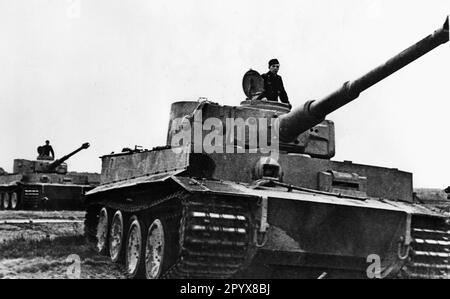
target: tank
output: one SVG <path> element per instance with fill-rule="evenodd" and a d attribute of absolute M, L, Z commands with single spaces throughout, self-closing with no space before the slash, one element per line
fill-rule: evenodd
<path fill-rule="evenodd" d="M 15 159 L 13 165 L 13 173 L 9 174 L 5 172 L 0 175 L 0 208 L 6 210 L 83 210 L 85 192 L 90 190 L 99 184 L 100 176 L 98 173 L 88 173 L 68 172 L 68 168 L 65 162 L 71 157 L 80 151 L 89 147 L 89 143 L 84 143 L 81 147 L 55 161 L 41 160 L 37 160 Z"/>
<path fill-rule="evenodd" d="M 291 111 L 285 104 L 261 100 L 262 80 L 257 71 L 246 72 L 242 85 L 247 98 L 238 106 L 228 106 L 208 101 L 185 101 L 172 103 L 166 145 L 148 150 L 131 150 L 102 156 L 101 184 L 87 193 L 86 234 L 99 253 L 108 255 L 113 262 L 123 263 L 128 277 L 165 278 L 445 278 L 449 276 L 449 220 L 447 216 L 414 202 L 412 174 L 401 170 L 332 159 L 335 154 L 334 123 L 324 117 L 358 97 L 360 93 L 396 71 L 449 40 L 448 17 L 443 27 L 356 80 L 347 82 L 336 91 L 321 99 L 307 102 Z"/>

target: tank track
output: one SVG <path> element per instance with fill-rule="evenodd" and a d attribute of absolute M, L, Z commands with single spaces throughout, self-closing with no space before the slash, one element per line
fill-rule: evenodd
<path fill-rule="evenodd" d="M 177 251 L 174 258 L 174 263 L 160 277 L 169 279 L 190 278 L 229 278 L 238 272 L 251 260 L 253 253 L 251 242 L 253 236 L 250 212 L 236 199 L 217 198 L 212 196 L 192 195 L 185 192 L 177 192 L 150 203 L 146 202 L 132 204 L 128 203 L 98 202 L 96 204 L 128 212 L 150 213 L 154 216 L 170 223 L 170 228 L 178 237 Z M 94 215 L 88 210 L 85 222 L 86 234 L 91 240 L 95 240 L 95 232 L 96 224 Z"/>
<path fill-rule="evenodd" d="M 429 219 L 419 219 L 415 222 L 413 217 L 413 221 L 411 234 L 412 238 L 410 258 L 403 270 L 405 278 L 418 279 L 450 279 L 450 225 L 441 219 L 432 221 Z"/>
<path fill-rule="evenodd" d="M 242 206 L 232 205 L 221 199 L 205 199 L 196 197 L 187 199 L 183 203 L 183 211 L 179 229 L 180 250 L 178 260 L 162 277 L 167 278 L 227 278 L 238 272 L 251 258 L 250 244 L 251 240 L 251 227 L 249 217 Z"/>

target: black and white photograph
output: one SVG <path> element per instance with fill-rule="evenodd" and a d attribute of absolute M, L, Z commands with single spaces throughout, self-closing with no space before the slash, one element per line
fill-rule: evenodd
<path fill-rule="evenodd" d="M 450 279 L 450 83 L 449 0 L 383 0 L 227 0 L 0 0 L 0 198 L 0 279 L 176 279 L 173 295 L 271 295 L 277 292 L 276 281 L 308 279 Z"/>

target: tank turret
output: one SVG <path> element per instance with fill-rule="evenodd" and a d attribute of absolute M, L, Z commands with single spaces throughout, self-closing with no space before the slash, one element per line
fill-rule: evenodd
<path fill-rule="evenodd" d="M 63 174 L 67 173 L 67 166 L 64 162 L 68 160 L 71 157 L 76 154 L 80 151 L 89 147 L 89 143 L 84 143 L 79 148 L 57 160 L 51 162 L 43 160 L 36 160 L 16 159 L 14 160 L 13 173 L 58 173 Z"/>
<path fill-rule="evenodd" d="M 238 106 L 223 106 L 209 101 L 189 102 L 185 101 L 172 103 L 171 116 L 167 138 L 167 145 L 173 147 L 190 144 L 195 152 L 230 152 L 234 148 L 238 148 L 237 153 L 245 150 L 274 149 L 286 152 L 306 154 L 316 158 L 331 159 L 335 154 L 335 145 L 334 122 L 324 119 L 327 115 L 354 100 L 365 90 L 442 44 L 449 42 L 449 23 L 448 16 L 443 26 L 431 34 L 356 80 L 345 82 L 343 86 L 327 96 L 315 101 L 307 101 L 304 105 L 290 110 L 287 104 L 264 100 L 261 96 L 264 88 L 263 80 L 259 73 L 250 69 L 244 76 L 242 85 L 247 98 Z"/>
<path fill-rule="evenodd" d="M 449 41 L 449 20 L 448 16 L 443 27 L 437 30 L 414 45 L 408 48 L 390 59 L 383 64 L 370 71 L 361 77 L 353 81 L 345 82 L 342 87 L 325 97 L 319 100 L 306 102 L 303 106 L 297 108 L 279 118 L 279 133 L 281 142 L 291 142 L 302 133 L 322 122 L 327 115 L 359 97 L 360 93 L 364 91 L 425 54 L 437 47 Z"/>

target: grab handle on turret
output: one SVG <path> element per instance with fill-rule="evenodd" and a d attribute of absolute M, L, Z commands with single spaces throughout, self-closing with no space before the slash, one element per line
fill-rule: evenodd
<path fill-rule="evenodd" d="M 383 64 L 370 71 L 361 77 L 353 81 L 346 82 L 342 87 L 325 97 L 319 100 L 306 102 L 302 107 L 299 107 L 286 114 L 281 116 L 278 120 L 279 132 L 280 141 L 288 143 L 294 140 L 297 136 L 313 127 L 323 121 L 327 115 L 359 97 L 360 93 L 412 62 L 439 46 L 449 41 L 449 18 L 448 15 L 443 26 L 432 34 L 426 37 L 412 46 L 406 49 L 387 61 Z"/>

